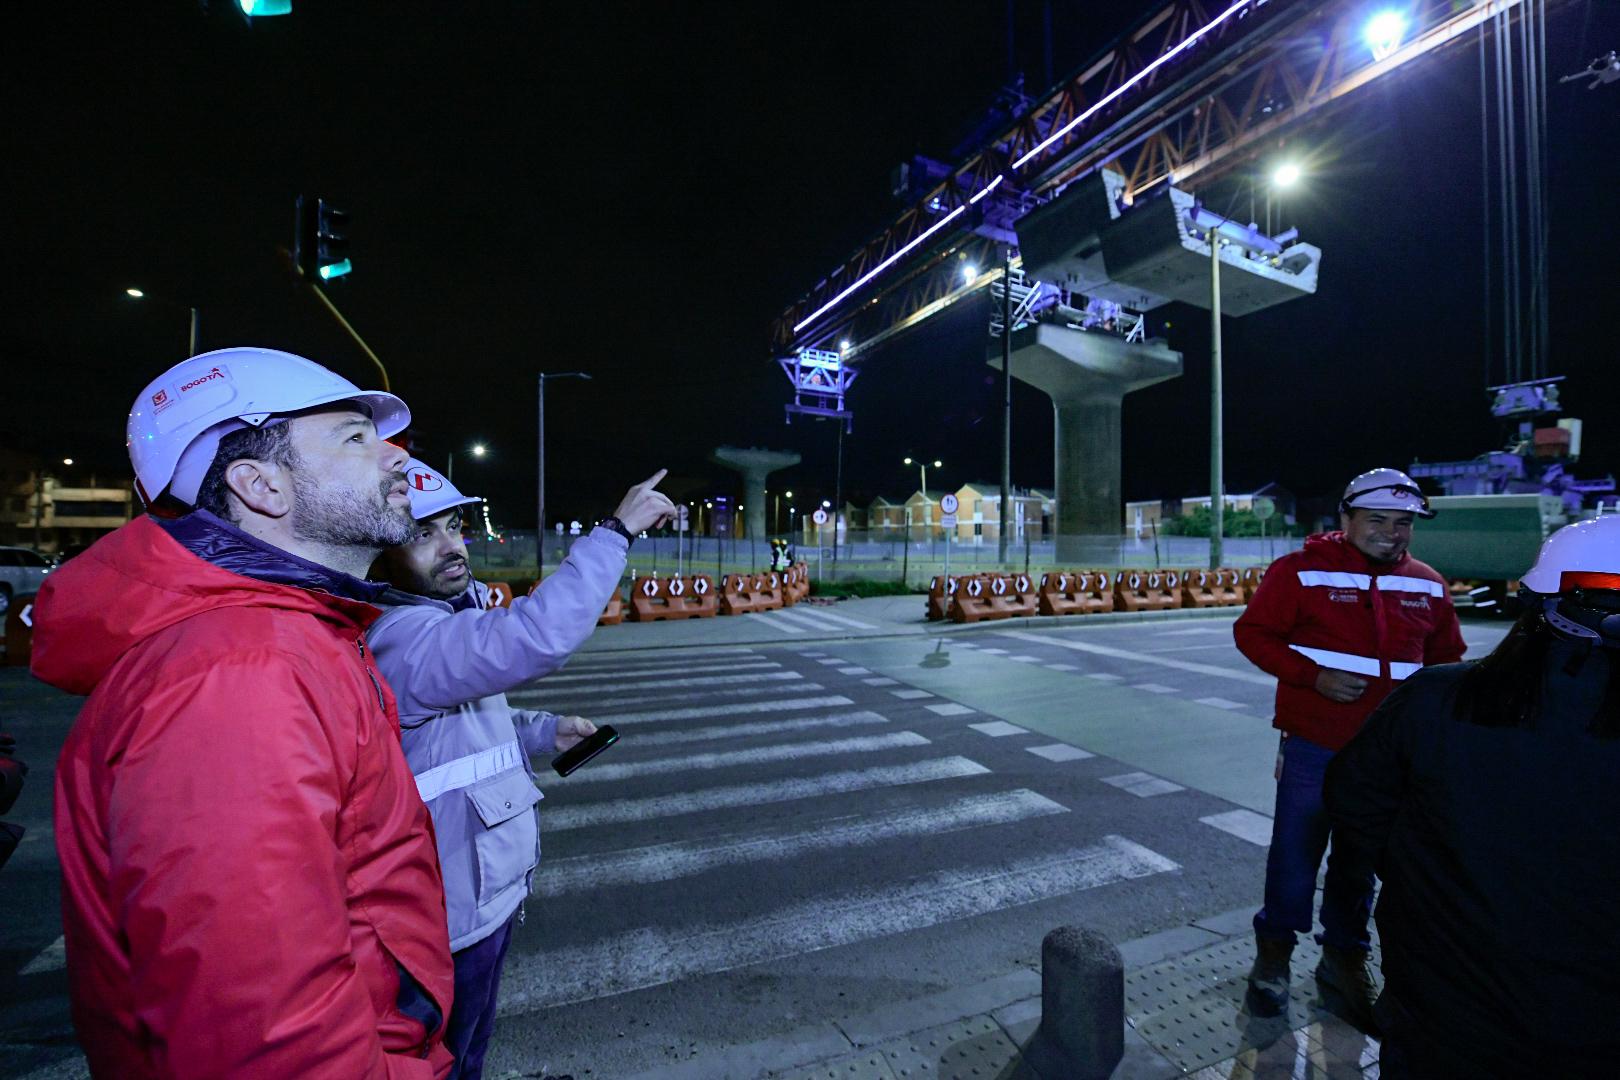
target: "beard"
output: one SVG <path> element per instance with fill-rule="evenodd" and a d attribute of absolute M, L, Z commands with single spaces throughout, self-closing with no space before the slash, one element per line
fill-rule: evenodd
<path fill-rule="evenodd" d="M 292 532 L 298 539 L 337 546 L 382 549 L 406 543 L 416 528 L 408 504 L 396 507 L 388 501 L 388 491 L 405 478 L 401 472 L 380 480 L 374 493 L 348 488 L 325 487 L 301 468 L 292 472 L 295 504 L 292 516 Z"/>

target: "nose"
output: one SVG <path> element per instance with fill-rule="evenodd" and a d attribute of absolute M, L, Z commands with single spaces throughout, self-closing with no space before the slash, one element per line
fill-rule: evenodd
<path fill-rule="evenodd" d="M 410 459 L 406 450 L 391 443 L 381 441 L 382 464 L 387 472 L 402 472 L 405 464 Z"/>

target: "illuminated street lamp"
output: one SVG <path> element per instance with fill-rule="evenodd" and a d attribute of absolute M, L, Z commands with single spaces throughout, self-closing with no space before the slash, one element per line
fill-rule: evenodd
<path fill-rule="evenodd" d="M 915 464 L 920 470 L 920 477 L 921 489 L 926 499 L 927 490 L 926 481 L 926 469 L 929 463 L 922 461 L 915 461 L 909 456 L 904 459 L 903 463 L 908 466 Z M 936 459 L 932 463 L 933 467 L 938 468 L 944 467 L 942 461 Z"/>
<path fill-rule="evenodd" d="M 488 452 L 488 447 L 481 442 L 475 442 L 468 447 L 466 452 L 477 459 L 482 459 Z M 454 452 L 447 452 L 445 477 L 453 483 Z"/>
<path fill-rule="evenodd" d="M 1408 27 L 1408 19 L 1404 13 L 1395 9 L 1385 9 L 1372 16 L 1364 27 L 1363 36 L 1376 61 L 1381 61 L 1395 52 L 1401 44 Z"/>
<path fill-rule="evenodd" d="M 180 309 L 188 310 L 190 317 L 188 347 L 188 356 L 196 356 L 198 349 L 199 326 L 200 322 L 198 309 L 194 306 L 181 304 L 164 299 L 154 298 L 161 304 Z M 139 287 L 132 286 L 125 289 L 125 295 L 134 300 L 144 300 L 148 298 L 147 293 Z"/>
<path fill-rule="evenodd" d="M 1290 188 L 1301 179 L 1302 173 L 1300 166 L 1293 162 L 1285 162 L 1277 167 L 1272 174 L 1272 181 L 1275 187 L 1282 189 Z"/>

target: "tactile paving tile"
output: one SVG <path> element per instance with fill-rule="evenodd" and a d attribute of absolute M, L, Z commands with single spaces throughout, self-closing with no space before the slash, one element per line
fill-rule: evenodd
<path fill-rule="evenodd" d="M 1322 1030 L 1321 996 L 1314 979 L 1314 970 L 1321 957 L 1320 947 L 1306 935 L 1295 948 L 1292 963 L 1292 988 L 1287 1013 L 1273 1018 L 1251 1016 L 1245 1004 L 1246 977 L 1254 958 L 1253 937 L 1241 936 L 1126 974 L 1126 1010 L 1129 1020 L 1143 1038 L 1183 1071 L 1191 1072 L 1235 1057 L 1246 1050 L 1270 1047 L 1284 1040 L 1292 1041 L 1300 1029 Z M 1375 946 L 1375 967 L 1380 958 Z M 1325 1023 L 1343 1025 L 1330 1018 Z M 1299 1037 L 1313 1038 L 1309 1031 Z"/>
<path fill-rule="evenodd" d="M 783 1073 L 774 1072 L 767 1074 L 775 1080 L 897 1080 L 895 1073 L 891 1070 L 883 1054 L 875 1050 L 868 1050 L 821 1063 L 809 1069 Z"/>
<path fill-rule="evenodd" d="M 879 1047 L 897 1080 L 916 1080 L 920 1078 L 937 1078 L 941 1080 L 991 1080 L 1001 1074 L 1019 1055 L 1018 1048 L 1004 1030 L 992 1018 L 980 1016 L 919 1032 L 907 1038 L 893 1041 Z"/>

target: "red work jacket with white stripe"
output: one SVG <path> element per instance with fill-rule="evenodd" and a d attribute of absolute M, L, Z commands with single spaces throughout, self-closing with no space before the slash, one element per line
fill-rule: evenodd
<path fill-rule="evenodd" d="M 1338 531 L 1310 536 L 1302 549 L 1274 561 L 1233 631 L 1237 646 L 1250 661 L 1278 679 L 1274 726 L 1334 750 L 1344 747 L 1396 684 L 1424 666 L 1459 661 L 1466 649 L 1444 579 L 1429 566 L 1407 554 L 1393 564 L 1371 562 Z M 1338 703 L 1318 693 L 1314 684 L 1322 668 L 1346 671 L 1370 680 L 1367 689 L 1356 702 Z"/>

